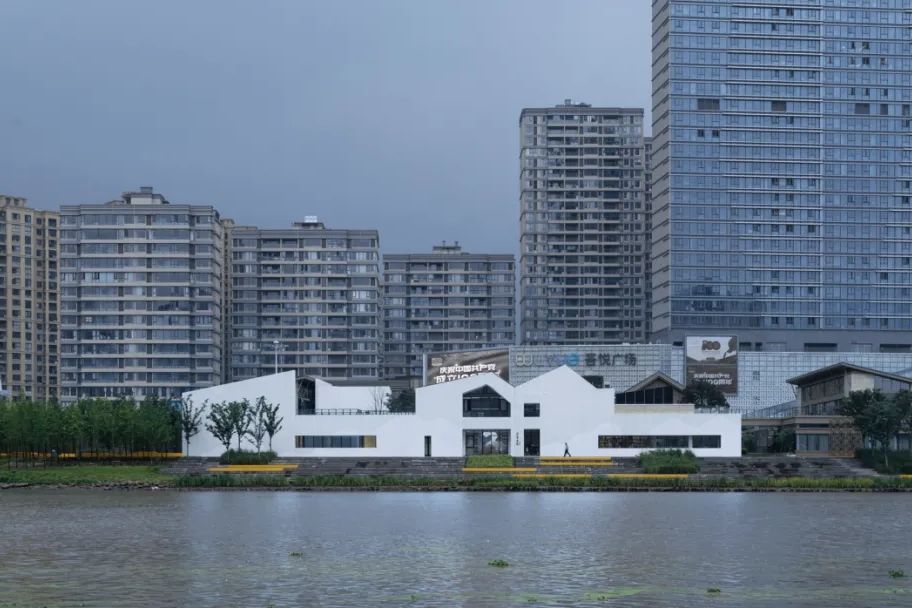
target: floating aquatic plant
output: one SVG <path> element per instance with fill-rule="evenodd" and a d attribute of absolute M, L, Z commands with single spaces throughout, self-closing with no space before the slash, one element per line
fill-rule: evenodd
<path fill-rule="evenodd" d="M 492 567 L 505 568 L 509 566 L 509 564 L 507 561 L 500 559 L 488 561 L 488 565 Z"/>

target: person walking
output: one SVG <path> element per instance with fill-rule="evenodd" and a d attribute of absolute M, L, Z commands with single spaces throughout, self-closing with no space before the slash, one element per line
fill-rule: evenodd
<path fill-rule="evenodd" d="M 569 449 L 568 443 L 565 442 L 564 458 L 565 457 L 571 457 L 571 455 Z"/>

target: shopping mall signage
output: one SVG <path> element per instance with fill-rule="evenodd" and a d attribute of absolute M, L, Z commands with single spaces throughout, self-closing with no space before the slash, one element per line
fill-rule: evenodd
<path fill-rule="evenodd" d="M 703 381 L 711 383 L 719 387 L 723 393 L 731 395 L 737 394 L 738 384 L 738 342 L 736 336 L 716 336 L 712 337 L 698 336 L 687 336 L 685 344 L 685 353 L 686 381 L 688 385 L 697 381 Z"/>
<path fill-rule="evenodd" d="M 602 367 L 637 367 L 637 356 L 633 353 L 576 352 L 552 354 L 548 353 L 528 353 L 516 352 L 513 357 L 512 364 L 516 367 L 535 367 L 551 369 L 566 365 L 572 368 L 581 366 L 589 368 Z"/>
<path fill-rule="evenodd" d="M 468 351 L 425 355 L 425 385 L 438 384 L 460 379 L 484 373 L 492 373 L 496 374 L 506 381 L 509 381 L 509 351 L 505 349 L 498 350 Z"/>

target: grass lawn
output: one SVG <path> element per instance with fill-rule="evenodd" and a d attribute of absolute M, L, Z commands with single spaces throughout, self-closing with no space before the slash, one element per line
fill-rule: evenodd
<path fill-rule="evenodd" d="M 27 483 L 39 485 L 68 484 L 84 484 L 124 482 L 166 483 L 173 480 L 172 476 L 162 474 L 158 472 L 159 466 L 137 465 L 71 465 L 67 466 L 24 468 L 0 468 L 0 483 Z"/>

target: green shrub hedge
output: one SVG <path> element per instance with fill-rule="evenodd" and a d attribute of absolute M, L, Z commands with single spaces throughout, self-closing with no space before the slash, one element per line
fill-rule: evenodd
<path fill-rule="evenodd" d="M 866 467 L 874 469 L 883 474 L 912 474 L 912 455 L 907 451 L 888 451 L 889 467 L 884 466 L 884 462 L 883 451 L 879 449 L 860 449 L 856 451 L 856 456 Z"/>
<path fill-rule="evenodd" d="M 690 474 L 697 473 L 699 469 L 696 456 L 689 450 L 674 450 L 657 450 L 640 454 L 639 463 L 643 468 L 645 473 L 656 474 Z"/>
<path fill-rule="evenodd" d="M 230 450 L 221 455 L 219 460 L 220 464 L 250 465 L 259 464 L 268 464 L 278 456 L 274 451 L 253 452 L 244 450 Z"/>

